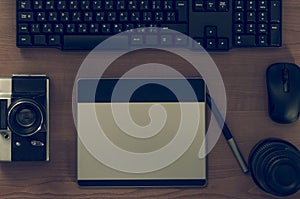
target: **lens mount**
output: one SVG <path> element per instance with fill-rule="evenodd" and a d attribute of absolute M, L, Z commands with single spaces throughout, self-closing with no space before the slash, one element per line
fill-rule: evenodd
<path fill-rule="evenodd" d="M 32 135 L 41 130 L 44 119 L 43 112 L 41 106 L 35 101 L 31 99 L 25 98 L 21 99 L 19 99 L 12 103 L 9 108 L 8 113 L 8 125 L 11 131 L 21 136 L 28 136 Z"/>

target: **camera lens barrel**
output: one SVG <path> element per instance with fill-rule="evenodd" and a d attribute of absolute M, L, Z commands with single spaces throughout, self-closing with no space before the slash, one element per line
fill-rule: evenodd
<path fill-rule="evenodd" d="M 22 136 L 28 136 L 33 134 L 39 131 L 41 128 L 44 120 L 42 108 L 35 101 L 28 98 L 24 99 L 20 99 L 12 103 L 10 107 L 9 106 L 8 117 L 8 125 L 12 132 Z"/>
<path fill-rule="evenodd" d="M 300 188 L 300 152 L 295 146 L 288 142 L 280 139 L 274 138 L 269 138 L 262 141 L 255 145 L 250 154 L 249 159 L 249 167 L 253 179 L 256 184 L 265 191 L 273 195 L 280 196 L 287 196 L 296 193 Z"/>

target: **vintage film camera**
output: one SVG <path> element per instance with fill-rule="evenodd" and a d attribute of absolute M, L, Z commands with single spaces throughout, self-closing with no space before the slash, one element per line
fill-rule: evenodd
<path fill-rule="evenodd" d="M 10 78 L 0 78 L 0 161 L 5 161 L 9 162 L 16 161 L 49 161 L 49 79 L 44 75 L 14 75 Z"/>

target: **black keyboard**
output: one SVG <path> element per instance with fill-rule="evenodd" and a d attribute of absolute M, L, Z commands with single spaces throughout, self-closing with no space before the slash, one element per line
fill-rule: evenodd
<path fill-rule="evenodd" d="M 227 50 L 240 47 L 280 47 L 282 43 L 282 0 L 16 0 L 17 6 L 17 27 L 16 42 L 18 47 L 22 48 L 29 47 L 48 48 L 52 47 L 64 50 L 91 50 L 98 44 L 111 36 L 121 32 L 137 28 L 154 27 L 176 30 L 189 36 L 202 45 L 205 49 L 210 51 Z M 146 41 L 136 35 L 139 38 L 128 38 L 129 42 L 135 41 L 135 45 L 146 45 Z M 162 39 L 158 38 L 156 43 L 165 42 L 166 38 Z M 174 42 L 174 37 L 170 39 Z"/>

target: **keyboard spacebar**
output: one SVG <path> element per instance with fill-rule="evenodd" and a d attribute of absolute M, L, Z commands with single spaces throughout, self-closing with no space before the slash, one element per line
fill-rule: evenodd
<path fill-rule="evenodd" d="M 109 37 L 110 36 L 98 35 L 65 35 L 63 38 L 63 44 L 62 49 L 65 50 L 91 50 L 97 46 L 99 44 Z"/>

